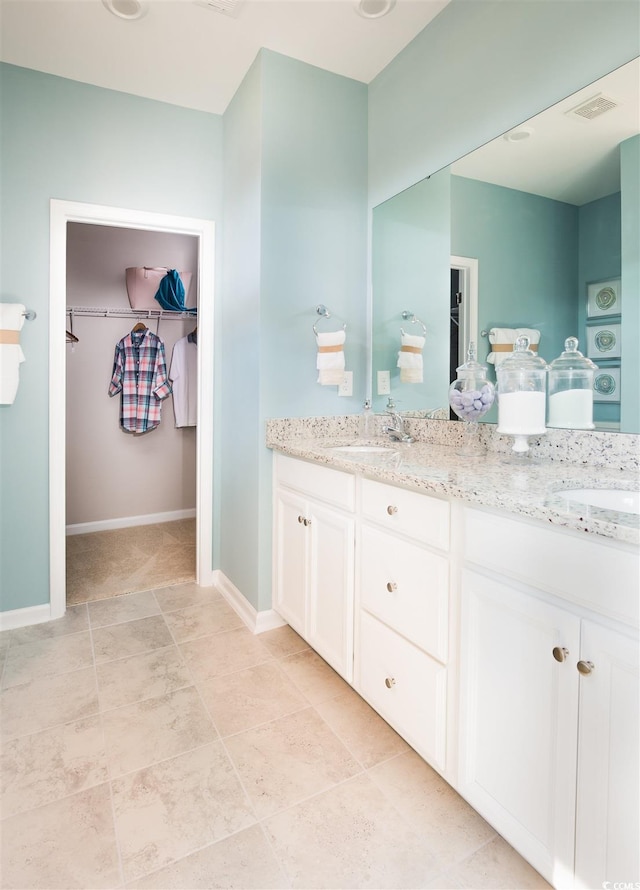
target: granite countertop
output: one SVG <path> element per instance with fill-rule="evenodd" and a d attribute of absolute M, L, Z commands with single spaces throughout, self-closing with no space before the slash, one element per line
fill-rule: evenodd
<path fill-rule="evenodd" d="M 391 449 L 378 453 L 365 453 L 331 450 L 336 447 L 355 442 L 354 437 L 335 437 L 291 438 L 275 437 L 266 441 L 269 447 L 286 454 L 352 473 L 433 494 L 458 499 L 469 504 L 501 509 L 516 515 L 545 521 L 558 526 L 636 545 L 640 544 L 640 515 L 566 502 L 558 493 L 563 489 L 589 488 L 638 490 L 638 471 L 575 464 L 477 450 L 470 455 L 462 455 L 454 445 L 441 445 L 419 441 L 408 445 L 390 444 L 388 439 L 372 440 L 371 444 L 385 445 Z"/>

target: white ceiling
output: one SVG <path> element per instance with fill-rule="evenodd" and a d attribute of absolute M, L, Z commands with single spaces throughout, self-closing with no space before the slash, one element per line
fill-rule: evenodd
<path fill-rule="evenodd" d="M 492 183 L 562 201 L 579 206 L 618 191 L 620 187 L 619 143 L 640 132 L 640 59 L 635 59 L 526 122 L 523 126 L 532 131 L 529 139 L 511 142 L 501 136 L 451 165 L 455 174 Z M 567 112 L 598 94 L 615 101 L 618 106 L 589 121 Z"/>
<path fill-rule="evenodd" d="M 447 4 L 450 0 L 398 0 L 393 10 L 381 19 L 365 19 L 356 14 L 354 0 L 243 0 L 236 19 L 196 4 L 193 0 L 149 0 L 147 15 L 132 22 L 111 15 L 100 0 L 0 0 L 0 56 L 5 62 L 96 85 L 212 113 L 223 113 L 261 47 L 268 49 L 368 84 Z"/>

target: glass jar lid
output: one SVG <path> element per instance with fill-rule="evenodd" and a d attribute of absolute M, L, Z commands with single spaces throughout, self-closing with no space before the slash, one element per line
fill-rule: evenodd
<path fill-rule="evenodd" d="M 503 371 L 526 371 L 539 372 L 547 370 L 547 365 L 544 359 L 529 349 L 530 342 L 530 338 L 524 335 L 520 335 L 515 341 L 513 348 L 513 352 L 504 359 L 496 369 L 497 374 Z"/>
<path fill-rule="evenodd" d="M 470 340 L 467 351 L 467 360 L 462 364 L 456 368 L 457 375 L 459 379 L 463 379 L 476 378 L 481 379 L 486 377 L 488 370 L 487 365 L 477 362 L 477 357 L 476 343 Z"/>
<path fill-rule="evenodd" d="M 598 369 L 598 366 L 578 350 L 579 339 L 572 336 L 565 339 L 565 351 L 550 363 L 549 367 L 550 371 L 565 371 L 584 370 L 593 371 Z"/>

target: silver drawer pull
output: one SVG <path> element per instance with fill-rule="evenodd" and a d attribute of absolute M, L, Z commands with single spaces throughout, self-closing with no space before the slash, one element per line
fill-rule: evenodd
<path fill-rule="evenodd" d="M 391 581 L 386 584 L 386 588 L 388 592 L 393 592 L 398 589 L 397 588 L 397 583 L 392 581 Z"/>
<path fill-rule="evenodd" d="M 397 506 L 393 505 L 389 505 L 387 508 L 387 513 L 391 516 L 397 514 L 398 510 Z"/>
<path fill-rule="evenodd" d="M 385 686 L 389 689 L 390 689 L 394 686 L 396 682 L 394 678 L 388 676 L 385 680 Z"/>
<path fill-rule="evenodd" d="M 561 663 L 565 661 L 569 654 L 569 650 L 563 647 L 554 647 L 552 653 L 554 658 L 557 662 Z"/>
<path fill-rule="evenodd" d="M 304 521 L 304 519 L 302 515 L 299 515 L 298 517 L 298 521 L 301 525 Z"/>
<path fill-rule="evenodd" d="M 592 662 L 580 660 L 577 664 L 577 669 L 581 674 L 586 676 L 593 672 L 595 666 Z"/>

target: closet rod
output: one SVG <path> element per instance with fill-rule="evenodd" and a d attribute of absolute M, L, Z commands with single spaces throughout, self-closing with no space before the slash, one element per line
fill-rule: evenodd
<path fill-rule="evenodd" d="M 79 316 L 121 318 L 171 319 L 178 319 L 197 318 L 196 311 L 186 312 L 158 309 L 142 309 L 74 306 L 66 308 L 66 314 L 72 317 Z"/>

